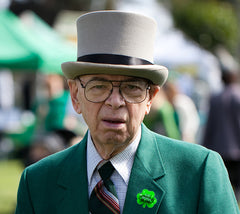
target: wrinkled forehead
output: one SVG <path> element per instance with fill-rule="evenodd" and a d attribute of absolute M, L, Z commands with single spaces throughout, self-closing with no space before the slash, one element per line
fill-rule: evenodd
<path fill-rule="evenodd" d="M 97 80 L 105 80 L 118 81 L 135 80 L 133 81 L 137 80 L 140 80 L 149 81 L 143 78 L 135 77 L 131 76 L 119 75 L 114 75 L 98 74 L 91 74 L 89 75 L 83 75 L 78 77 L 82 78 L 80 79 L 84 81 Z"/>

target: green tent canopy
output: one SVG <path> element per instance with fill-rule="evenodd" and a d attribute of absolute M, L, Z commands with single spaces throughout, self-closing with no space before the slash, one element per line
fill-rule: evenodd
<path fill-rule="evenodd" d="M 34 36 L 31 39 L 32 47 L 36 53 L 40 56 L 41 60 L 39 66 L 39 71 L 46 73 L 62 73 L 61 68 L 61 63 L 68 61 L 76 61 L 76 46 L 69 42 L 64 39 L 58 34 L 47 24 L 35 14 L 29 11 L 29 12 L 22 16 L 24 21 L 24 17 L 27 17 L 27 21 L 28 25 L 26 26 L 31 32 Z"/>
<path fill-rule="evenodd" d="M 18 69 L 33 70 L 37 69 L 39 66 L 39 56 L 28 46 L 27 39 L 29 35 L 28 31 L 26 30 L 15 15 L 8 11 L 2 10 L 0 13 L 0 68 Z"/>
<path fill-rule="evenodd" d="M 30 16 L 31 24 L 26 24 L 20 20 L 14 14 L 6 10 L 0 11 L 0 68 L 9 68 L 13 70 L 13 71 L 21 69 L 28 70 L 38 70 L 44 73 L 57 73 L 62 74 L 61 69 L 61 63 L 67 61 L 76 61 L 76 48 L 71 44 L 65 40 L 59 35 L 49 26 L 44 22 L 36 15 L 30 12 Z"/>

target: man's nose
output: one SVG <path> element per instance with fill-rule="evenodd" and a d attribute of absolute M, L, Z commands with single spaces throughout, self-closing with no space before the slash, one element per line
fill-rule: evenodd
<path fill-rule="evenodd" d="M 120 92 L 120 90 L 118 86 L 114 86 L 112 90 L 112 92 L 108 98 L 105 102 L 105 104 L 111 106 L 112 108 L 116 108 L 116 109 L 120 107 L 125 105 L 125 101 L 123 97 Z"/>

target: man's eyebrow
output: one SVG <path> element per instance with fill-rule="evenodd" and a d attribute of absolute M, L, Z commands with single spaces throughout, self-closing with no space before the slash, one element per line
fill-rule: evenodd
<path fill-rule="evenodd" d="M 93 77 L 89 80 L 88 81 L 98 80 L 101 81 L 109 81 L 105 78 L 101 77 Z"/>

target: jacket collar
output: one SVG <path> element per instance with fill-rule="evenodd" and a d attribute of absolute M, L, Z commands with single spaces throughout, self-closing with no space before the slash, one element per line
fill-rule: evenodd
<path fill-rule="evenodd" d="M 58 212 L 56 212 L 60 214 L 71 213 L 78 213 L 87 214 L 89 213 L 88 208 L 88 189 L 87 172 L 86 153 L 87 137 L 87 133 L 81 142 L 74 146 L 73 150 L 71 154 L 65 162 L 63 166 L 60 174 L 58 179 L 59 191 L 59 199 Z"/>
<path fill-rule="evenodd" d="M 159 149 L 156 140 L 151 132 L 142 124 L 142 135 L 134 161 L 127 191 L 123 213 L 126 214 L 128 213 L 155 214 L 159 208 L 162 200 L 165 194 L 165 192 L 161 186 L 161 178 L 165 175 L 165 171 L 163 165 Z M 59 176 L 58 183 L 59 187 L 58 202 L 59 200 L 58 213 L 77 213 L 88 214 L 88 192 L 87 169 L 86 156 L 87 134 L 79 144 L 75 145 L 75 150 L 65 163 Z M 152 208 L 145 207 L 145 208 L 137 203 L 137 194 L 142 192 L 145 189 L 154 192 L 157 202 Z"/>

